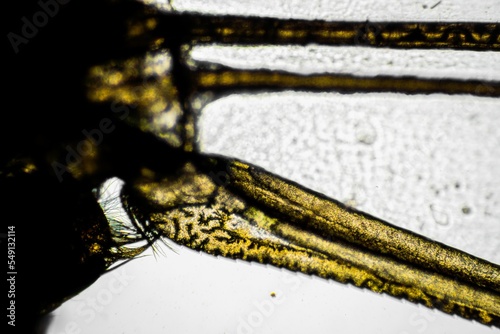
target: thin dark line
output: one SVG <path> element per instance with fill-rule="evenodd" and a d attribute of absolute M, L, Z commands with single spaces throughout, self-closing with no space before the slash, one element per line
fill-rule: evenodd
<path fill-rule="evenodd" d="M 442 1 L 438 1 L 436 4 L 429 8 L 432 9 L 433 9 L 439 5 Z"/>

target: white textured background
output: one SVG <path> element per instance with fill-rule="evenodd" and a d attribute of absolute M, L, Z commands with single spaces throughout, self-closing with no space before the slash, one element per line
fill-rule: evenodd
<path fill-rule="evenodd" d="M 263 69 L 280 70 L 302 74 L 323 73 L 351 74 L 357 76 L 367 76 L 372 77 L 377 75 L 410 76 L 425 78 L 471 79 L 482 80 L 498 80 L 500 71 L 500 52 L 467 52 L 452 50 L 413 50 L 378 48 L 349 46 L 343 47 L 333 47 L 313 44 L 305 46 L 242 46 L 237 48 L 229 46 L 215 45 L 198 46 L 193 48 L 192 57 L 194 61 L 203 61 L 237 68 L 252 69 Z"/>
<path fill-rule="evenodd" d="M 220 15 L 239 15 L 244 14 L 254 16 L 262 16 L 284 18 L 307 19 L 313 18 L 334 21 L 461 21 L 498 22 L 500 18 L 499 4 L 497 0 L 483 0 L 479 2 L 464 0 L 403 0 L 397 1 L 385 0 L 381 1 L 367 0 L 312 0 L 308 1 L 292 0 L 250 0 L 246 1 L 228 0 L 141 0 L 147 3 L 155 3 L 160 6 L 180 11 L 199 12 Z"/>

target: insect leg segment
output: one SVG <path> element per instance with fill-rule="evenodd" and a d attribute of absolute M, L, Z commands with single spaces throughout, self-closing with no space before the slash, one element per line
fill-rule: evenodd
<path fill-rule="evenodd" d="M 383 236 L 387 228 L 400 236 L 389 242 L 372 238 L 360 243 L 350 240 L 348 235 L 333 232 L 342 229 L 346 219 L 356 217 L 358 226 L 369 226 L 373 218 L 341 206 L 336 202 L 264 171 L 258 168 L 236 161 L 213 156 L 205 156 L 184 165 L 183 173 L 163 175 L 157 171 L 153 178 L 146 175 L 125 187 L 122 196 L 128 196 L 125 204 L 142 213 L 139 222 L 148 222 L 144 229 L 155 229 L 154 235 L 159 234 L 189 248 L 215 255 L 257 262 L 355 285 L 380 293 L 384 293 L 469 319 L 474 319 L 488 325 L 500 326 L 500 295 L 495 289 L 495 276 L 499 270 L 497 266 L 474 259 L 472 278 L 453 274 L 450 269 L 467 274 L 469 269 L 466 263 L 442 260 L 438 263 L 441 267 L 427 268 L 414 258 L 401 258 L 399 242 L 405 243 L 408 248 L 412 242 L 405 239 L 419 238 L 408 231 L 390 226 L 376 226 L 374 232 Z M 219 170 L 224 170 L 228 177 L 227 182 L 218 182 Z M 321 221 L 325 224 L 325 219 L 331 223 L 330 229 L 320 229 Z M 430 250 L 444 246 L 437 243 L 429 242 Z M 468 258 L 467 254 L 456 251 L 455 256 Z M 334 211 L 331 206 L 339 206 Z"/>

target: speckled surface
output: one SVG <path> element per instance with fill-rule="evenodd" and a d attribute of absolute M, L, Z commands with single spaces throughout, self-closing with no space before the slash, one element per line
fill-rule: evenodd
<path fill-rule="evenodd" d="M 347 0 L 335 1 L 316 0 L 306 2 L 297 0 L 287 1 L 256 0 L 243 2 L 235 0 L 212 1 L 194 0 L 176 0 L 171 2 L 176 10 L 206 12 L 216 14 L 239 14 L 243 12 L 247 15 L 259 16 L 266 15 L 282 18 L 316 18 L 325 20 L 384 21 L 397 19 L 401 21 L 466 21 L 497 22 L 500 18 L 498 8 L 498 2 L 494 0 L 481 1 L 480 5 L 466 0 L 451 0 L 445 1 L 431 0 L 382 1 Z M 164 0 L 157 1 L 143 0 L 147 2 L 168 3 Z"/>
<path fill-rule="evenodd" d="M 337 73 L 371 77 L 376 75 L 413 76 L 420 78 L 436 78 L 491 80 L 498 79 L 500 71 L 500 53 L 491 51 L 483 52 L 466 52 L 454 50 L 439 50 L 435 49 L 427 50 L 411 50 L 345 46 L 324 46 L 320 45 L 294 46 L 244 46 L 237 48 L 221 45 L 195 46 L 191 54 L 194 60 L 208 62 L 243 69 L 262 69 L 279 70 L 301 74 L 322 73 Z"/>

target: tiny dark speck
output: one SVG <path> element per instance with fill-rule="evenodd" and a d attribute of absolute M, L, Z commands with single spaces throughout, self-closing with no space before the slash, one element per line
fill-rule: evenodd
<path fill-rule="evenodd" d="M 471 212 L 471 208 L 467 207 L 463 207 L 462 210 L 463 213 L 466 214 L 470 214 Z"/>

